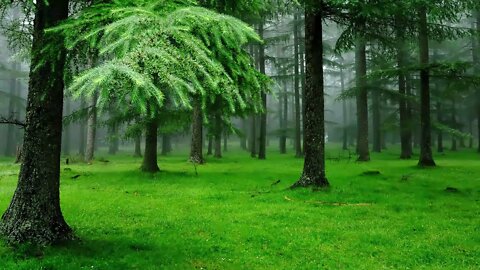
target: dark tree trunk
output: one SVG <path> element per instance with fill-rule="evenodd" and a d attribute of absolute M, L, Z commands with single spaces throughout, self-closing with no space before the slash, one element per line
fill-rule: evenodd
<path fill-rule="evenodd" d="M 135 137 L 135 142 L 134 157 L 142 157 L 141 146 L 141 141 L 142 137 L 140 133 L 139 135 Z"/>
<path fill-rule="evenodd" d="M 364 39 L 360 38 L 357 42 L 356 50 L 355 54 L 356 58 L 356 77 L 357 95 L 356 99 L 357 103 L 357 141 L 358 161 L 370 161 L 368 134 L 368 98 L 366 77 L 367 73 L 366 46 Z"/>
<path fill-rule="evenodd" d="M 118 124 L 116 123 L 109 127 L 109 153 L 110 155 L 114 155 L 117 153 L 119 146 L 118 132 L 119 132 Z"/>
<path fill-rule="evenodd" d="M 427 10 L 425 6 L 422 6 L 419 10 L 419 40 L 420 62 L 421 69 L 420 74 L 420 90 L 421 94 L 420 103 L 421 130 L 419 166 L 435 166 L 431 146 L 431 127 L 430 104 L 430 87 L 429 83 L 430 79 L 428 64 L 429 66 L 429 46 L 428 35 L 427 14 Z"/>
<path fill-rule="evenodd" d="M 162 150 L 161 155 L 165 156 L 171 153 L 172 149 L 171 136 L 168 134 L 163 134 L 162 139 Z"/>
<path fill-rule="evenodd" d="M 0 232 L 7 241 L 13 243 L 20 243 L 29 242 L 35 244 L 45 245 L 72 238 L 72 231 L 65 221 L 60 208 L 60 164 L 62 125 L 63 95 L 64 84 L 63 77 L 66 52 L 62 45 L 64 40 L 51 34 L 46 34 L 44 30 L 57 24 L 68 17 L 68 1 L 60 0 L 49 0 L 48 6 L 45 1 L 36 1 L 31 65 L 36 68 L 30 70 L 29 89 L 23 152 L 23 158 L 17 188 L 9 207 L 3 215 L 0 227 Z M 57 46 L 54 51 L 42 51 L 49 46 Z"/>
<path fill-rule="evenodd" d="M 260 126 L 259 143 L 259 147 L 258 158 L 262 160 L 266 159 L 266 150 L 267 116 L 267 97 L 266 93 L 262 93 L 261 97 L 262 99 L 262 103 L 264 111 L 260 116 Z M 259 46 L 258 61 L 259 59 L 259 71 L 265 75 L 265 47 L 262 42 Z M 259 24 L 259 35 L 263 40 L 264 32 L 264 27 L 263 22 Z"/>
<path fill-rule="evenodd" d="M 474 39 L 474 49 L 472 50 L 475 74 L 479 74 L 480 72 L 480 36 L 476 35 L 478 36 Z M 477 150 L 480 154 L 480 87 L 477 87 L 476 109 L 477 127 L 477 132 L 478 148 Z M 480 31 L 480 10 L 475 11 L 476 24 L 476 28 L 477 32 Z"/>
<path fill-rule="evenodd" d="M 157 119 L 152 119 L 146 123 L 145 140 L 145 147 L 143 161 L 141 168 L 142 171 L 152 173 L 158 172 L 160 170 L 157 161 L 157 147 L 158 127 L 158 123 Z"/>
<path fill-rule="evenodd" d="M 281 120 L 282 125 L 281 126 L 280 148 L 280 152 L 281 154 L 285 154 L 287 152 L 286 148 L 287 144 L 287 140 L 288 118 L 288 92 L 287 83 L 285 80 L 283 83 L 283 94 L 281 99 L 280 100 L 280 107 L 283 107 L 281 115 L 279 117 Z"/>
<path fill-rule="evenodd" d="M 295 154 L 296 157 L 303 157 L 302 151 L 301 137 L 301 115 L 300 92 L 300 79 L 299 68 L 300 64 L 299 59 L 299 26 L 298 28 L 299 20 L 299 16 L 297 12 L 294 16 L 294 32 L 293 30 L 294 38 L 294 82 L 295 114 L 295 134 L 294 138 Z"/>
<path fill-rule="evenodd" d="M 380 93 L 376 90 L 373 91 L 372 102 L 372 118 L 373 140 L 373 152 L 380 153 L 382 149 L 382 132 L 381 128 L 380 109 Z"/>
<path fill-rule="evenodd" d="M 84 158 L 85 157 L 86 137 L 86 123 L 85 119 L 81 119 L 80 121 L 79 130 L 79 155 Z M 86 105 L 84 98 L 82 98 L 81 101 L 80 109 L 85 109 Z"/>
<path fill-rule="evenodd" d="M 190 160 L 198 164 L 204 164 L 203 151 L 203 121 L 202 106 L 200 97 L 194 97 L 193 101 L 192 124 L 191 147 L 190 156 Z"/>
<path fill-rule="evenodd" d="M 304 166 L 302 176 L 292 187 L 304 187 L 308 186 L 323 187 L 329 186 L 325 172 L 325 155 L 324 148 L 325 144 L 324 113 L 324 94 L 323 71 L 323 55 L 322 32 L 322 20 L 321 11 L 317 11 L 313 13 L 306 12 L 305 19 L 306 67 L 306 76 L 305 103 L 306 107 L 305 128 L 305 136 L 306 142 Z"/>
<path fill-rule="evenodd" d="M 437 132 L 437 150 L 439 153 L 443 153 L 444 152 L 443 139 L 443 132 L 439 129 Z M 437 119 L 438 123 L 443 124 L 442 113 L 442 109 L 441 104 L 438 100 L 436 104 L 437 114 Z"/>
<path fill-rule="evenodd" d="M 91 99 L 89 105 L 89 114 L 87 122 L 87 138 L 86 143 L 85 160 L 88 164 L 89 163 L 93 160 L 94 156 L 95 148 L 96 135 L 97 115 L 97 111 L 96 106 L 98 95 L 96 92 L 93 97 Z"/>
<path fill-rule="evenodd" d="M 10 118 L 11 116 L 14 119 L 18 119 L 18 115 L 19 114 L 15 115 L 16 106 L 15 105 L 15 101 L 17 90 L 17 79 L 15 78 L 11 78 L 9 88 L 10 86 L 9 96 L 8 112 Z M 7 125 L 7 131 L 5 143 L 6 143 L 5 148 L 5 156 L 13 156 L 15 153 L 15 145 L 16 147 L 15 138 L 15 129 L 14 131 L 15 126 L 13 125 Z M 16 63 L 12 65 L 13 70 L 17 70 L 18 65 Z"/>
<path fill-rule="evenodd" d="M 257 138 L 256 125 L 256 116 L 252 114 L 251 118 L 250 141 L 250 145 L 251 157 L 256 157 L 257 155 L 257 149 L 256 142 Z"/>
<path fill-rule="evenodd" d="M 223 121 L 222 121 L 220 112 L 216 112 L 215 117 L 215 123 L 214 146 L 214 157 L 217 158 L 221 158 L 222 156 L 222 139 Z"/>
<path fill-rule="evenodd" d="M 348 150 L 348 118 L 347 107 L 347 103 L 346 99 L 342 99 L 342 110 L 343 126 L 342 145 L 342 149 L 344 150 Z M 345 91 L 345 76 L 343 66 L 343 61 L 342 61 L 340 70 L 341 88 L 342 93 L 346 92 Z"/>

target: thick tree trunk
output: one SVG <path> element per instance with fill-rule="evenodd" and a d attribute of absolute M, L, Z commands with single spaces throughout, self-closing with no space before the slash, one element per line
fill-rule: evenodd
<path fill-rule="evenodd" d="M 300 92 L 300 75 L 299 68 L 300 64 L 299 59 L 299 16 L 297 12 L 294 16 L 294 28 L 293 32 L 294 38 L 294 82 L 295 118 L 295 134 L 294 138 L 295 154 L 296 157 L 302 157 L 303 155 L 301 139 L 302 139 L 301 132 L 301 115 Z"/>
<path fill-rule="evenodd" d="M 146 125 L 145 138 L 145 147 L 143 161 L 141 168 L 142 171 L 152 173 L 158 172 L 160 170 L 157 161 L 157 147 L 158 127 L 158 123 L 157 119 L 153 119 L 148 121 Z"/>
<path fill-rule="evenodd" d="M 22 163 L 17 188 L 9 207 L 3 215 L 0 227 L 0 232 L 7 241 L 13 243 L 21 243 L 28 242 L 42 245 L 72 238 L 72 231 L 65 221 L 60 208 L 60 162 L 62 127 L 63 93 L 64 85 L 63 76 L 66 53 L 61 39 L 45 33 L 45 29 L 56 25 L 68 17 L 68 1 L 60 0 L 49 0 L 48 6 L 44 1 L 36 1 L 32 55 L 31 63 L 35 68 L 30 70 L 30 75 L 28 99 Z M 59 46 L 53 51 L 43 52 L 49 46 Z"/>
<path fill-rule="evenodd" d="M 363 38 L 358 39 L 355 53 L 356 59 L 356 77 L 357 95 L 356 99 L 357 103 L 357 141 L 358 161 L 370 161 L 368 134 L 368 98 L 366 77 L 367 75 L 366 44 Z"/>
<path fill-rule="evenodd" d="M 140 133 L 139 135 L 135 137 L 135 144 L 134 153 L 134 157 L 142 157 L 141 146 L 141 142 L 142 136 Z"/>
<path fill-rule="evenodd" d="M 429 66 L 429 45 L 428 36 L 427 13 L 427 8 L 424 6 L 419 9 L 419 40 L 420 62 L 421 69 L 420 74 L 420 89 L 421 93 L 420 104 L 421 129 L 420 148 L 420 156 L 418 166 L 435 166 L 431 146 L 431 127 L 430 104 L 430 78 L 428 64 Z"/>
<path fill-rule="evenodd" d="M 324 106 L 323 60 L 322 27 L 322 21 L 321 10 L 314 13 L 306 13 L 305 18 L 306 68 L 306 76 L 305 103 L 306 107 L 305 128 L 305 136 L 306 142 L 304 166 L 302 176 L 292 187 L 304 187 L 308 186 L 323 187 L 329 186 L 325 172 L 325 151 Z"/>
<path fill-rule="evenodd" d="M 193 101 L 192 124 L 191 147 L 190 156 L 190 160 L 198 164 L 204 164 L 203 151 L 203 121 L 202 106 L 200 97 L 194 97 Z"/>
<path fill-rule="evenodd" d="M 16 106 L 15 105 L 15 101 L 17 90 L 17 80 L 15 77 L 10 79 L 10 83 L 9 85 L 10 89 L 9 93 L 10 97 L 9 96 L 8 112 L 8 116 L 13 118 L 18 120 L 18 116 L 15 115 Z M 13 156 L 15 153 L 15 145 L 16 147 L 15 138 L 15 129 L 14 131 L 15 126 L 13 125 L 7 125 L 7 130 L 5 144 L 6 142 L 5 149 L 5 153 L 4 151 L 5 156 Z M 16 63 L 12 65 L 13 70 L 17 70 L 18 65 Z"/>
<path fill-rule="evenodd" d="M 93 97 L 91 99 L 89 103 L 89 113 L 87 123 L 87 138 L 86 143 L 85 160 L 88 164 L 89 163 L 93 160 L 94 156 L 95 148 L 96 135 L 97 117 L 97 111 L 96 106 L 98 95 L 98 93 L 95 93 Z"/>
<path fill-rule="evenodd" d="M 258 158 L 262 160 L 266 159 L 266 150 L 267 116 L 267 96 L 265 92 L 261 94 L 263 109 L 264 107 L 264 112 L 260 116 L 260 126 L 259 143 L 259 147 Z M 258 61 L 259 59 L 259 71 L 265 75 L 265 47 L 262 42 L 259 46 Z M 259 24 L 259 35 L 263 40 L 264 32 L 264 27 L 263 22 Z"/>
<path fill-rule="evenodd" d="M 86 139 L 86 127 L 85 123 L 86 123 L 85 119 L 81 119 L 80 121 L 79 130 L 79 155 L 84 158 L 85 157 Z M 85 109 L 86 105 L 85 99 L 83 98 L 82 97 L 81 102 L 80 109 Z"/>

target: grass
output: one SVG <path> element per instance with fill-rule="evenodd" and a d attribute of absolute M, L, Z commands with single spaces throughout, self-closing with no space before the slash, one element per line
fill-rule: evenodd
<path fill-rule="evenodd" d="M 480 269 L 480 170 L 478 154 L 473 152 L 450 153 L 435 157 L 439 166 L 434 169 L 418 169 L 415 160 L 403 161 L 397 159 L 398 153 L 392 150 L 381 154 L 374 154 L 370 163 L 357 163 L 343 159 L 327 161 L 328 175 L 332 187 L 328 190 L 314 192 L 309 189 L 290 190 L 286 189 L 300 176 L 302 161 L 291 156 L 270 153 L 267 162 L 249 158 L 247 154 L 240 151 L 228 152 L 222 160 L 209 159 L 206 165 L 198 167 L 199 177 L 195 176 L 193 165 L 187 162 L 185 153 L 160 158 L 161 173 L 154 175 L 139 173 L 140 160 L 127 156 L 106 157 L 110 163 L 97 162 L 93 165 L 77 164 L 62 167 L 62 206 L 65 217 L 81 240 L 42 250 L 29 247 L 10 248 L 0 244 L 0 269 Z M 0 161 L 0 212 L 5 210 L 16 186 L 18 167 L 3 157 Z M 328 156 L 337 158 L 339 151 L 330 149 Z M 368 171 L 380 171 L 379 175 L 361 175 Z M 447 187 L 456 188 L 446 192 Z M 71 178 L 80 175 L 75 181 Z"/>

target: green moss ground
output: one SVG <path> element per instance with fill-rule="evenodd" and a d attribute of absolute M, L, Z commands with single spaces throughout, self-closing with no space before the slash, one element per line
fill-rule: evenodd
<path fill-rule="evenodd" d="M 235 151 L 226 153 L 223 160 L 208 159 L 207 165 L 198 167 L 199 177 L 195 176 L 193 164 L 186 162 L 186 152 L 160 158 L 161 173 L 154 176 L 138 172 L 141 160 L 126 155 L 113 157 L 106 156 L 108 163 L 97 162 L 93 165 L 77 164 L 62 167 L 62 206 L 65 217 L 81 240 L 43 250 L 29 247 L 10 248 L 0 243 L 0 269 L 480 269 L 480 157 L 477 153 L 464 151 L 435 157 L 439 166 L 434 169 L 418 169 L 415 161 L 397 160 L 398 150 L 373 155 L 371 163 L 357 163 L 345 159 L 327 161 L 328 176 L 332 186 L 329 190 L 314 192 L 309 189 L 291 191 L 287 189 L 299 176 L 303 161 L 288 155 L 270 153 L 267 161 L 252 160 L 246 153 Z M 0 158 L 0 213 L 6 209 L 16 185 L 18 167 L 5 158 Z M 337 157 L 341 151 L 330 149 L 328 157 Z M 382 174 L 363 176 L 363 172 L 377 170 Z M 458 192 L 444 191 L 448 187 L 457 188 Z M 70 178 L 77 174 L 82 175 L 75 180 Z M 338 205 L 325 203 L 347 203 Z"/>

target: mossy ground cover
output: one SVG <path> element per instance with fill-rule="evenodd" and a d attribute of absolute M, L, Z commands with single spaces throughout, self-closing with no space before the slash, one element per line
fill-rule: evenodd
<path fill-rule="evenodd" d="M 415 160 L 405 161 L 397 159 L 398 151 L 392 150 L 372 156 L 372 163 L 357 163 L 335 148 L 328 150 L 327 172 L 332 187 L 327 190 L 313 191 L 309 189 L 288 190 L 289 186 L 298 178 L 302 167 L 302 160 L 289 155 L 276 154 L 273 148 L 266 161 L 251 159 L 248 154 L 239 150 L 227 152 L 222 160 L 209 159 L 206 165 L 198 166 L 198 177 L 192 164 L 186 161 L 186 150 L 160 159 L 161 173 L 150 175 L 139 172 L 140 160 L 127 155 L 104 156 L 109 162 L 96 162 L 92 165 L 80 164 L 62 165 L 61 205 L 67 221 L 74 229 L 79 240 L 44 249 L 24 246 L 12 248 L 0 243 L 0 269 L 480 269 L 480 156 L 473 151 L 449 152 L 436 158 L 439 167 L 432 169 L 417 169 Z M 19 165 L 12 165 L 10 159 L 0 158 L 0 212 L 5 210 L 14 191 Z"/>

